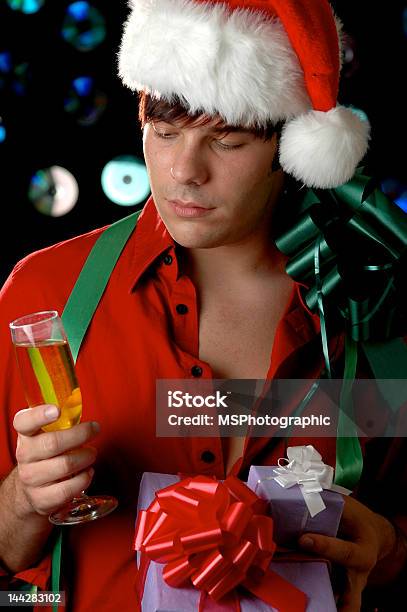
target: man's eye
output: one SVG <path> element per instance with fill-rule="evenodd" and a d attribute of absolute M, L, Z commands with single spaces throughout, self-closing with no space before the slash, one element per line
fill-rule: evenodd
<path fill-rule="evenodd" d="M 215 140 L 216 146 L 223 150 L 231 150 L 236 149 L 242 146 L 244 145 L 240 144 L 235 145 L 222 143 L 222 141 L 220 140 Z M 155 133 L 158 138 L 167 140 L 172 138 L 176 136 L 177 135 L 173 133 L 161 132 L 154 130 Z"/>
<path fill-rule="evenodd" d="M 159 138 L 168 139 L 175 135 L 173 134 L 167 133 L 163 133 L 156 131 L 155 132 L 155 133 Z"/>
<path fill-rule="evenodd" d="M 216 141 L 217 146 L 225 150 L 231 150 L 236 149 L 242 146 L 242 144 L 233 145 L 229 144 L 225 144 L 220 141 Z"/>

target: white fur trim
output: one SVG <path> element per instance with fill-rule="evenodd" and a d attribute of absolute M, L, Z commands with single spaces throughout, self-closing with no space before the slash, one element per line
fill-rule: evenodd
<path fill-rule="evenodd" d="M 336 187 L 346 182 L 352 178 L 358 164 L 367 151 L 370 128 L 369 123 L 360 119 L 353 111 L 348 108 L 339 106 L 327 112 L 311 111 L 291 120 L 284 126 L 280 143 L 280 163 L 284 170 L 309 187 L 328 188 Z"/>
<path fill-rule="evenodd" d="M 268 121 L 284 120 L 307 111 L 311 105 L 305 86 L 302 69 L 280 20 L 267 18 L 259 11 L 239 9 L 231 12 L 226 4 L 195 3 L 191 0 L 130 0 L 131 13 L 125 25 L 119 56 L 119 73 L 125 85 L 134 90 L 143 90 L 157 97 L 173 101 L 174 93 L 189 106 L 191 115 L 198 111 L 221 115 L 230 125 L 263 125 Z"/>

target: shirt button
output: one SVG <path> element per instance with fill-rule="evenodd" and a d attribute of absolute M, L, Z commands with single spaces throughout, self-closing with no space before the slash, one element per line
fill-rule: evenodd
<path fill-rule="evenodd" d="M 169 254 L 167 254 L 163 259 L 164 264 L 166 265 L 170 265 L 172 263 L 173 259 L 171 255 Z"/>
<path fill-rule="evenodd" d="M 202 376 L 203 371 L 201 367 L 196 365 L 194 365 L 191 369 L 191 373 L 194 377 L 198 377 Z"/>
<path fill-rule="evenodd" d="M 215 460 L 215 456 L 213 452 L 208 450 L 204 451 L 203 451 L 201 455 L 201 460 L 206 463 L 213 463 Z"/>
<path fill-rule="evenodd" d="M 184 304 L 177 304 L 176 309 L 177 313 L 182 315 L 187 313 L 188 311 L 188 307 Z"/>

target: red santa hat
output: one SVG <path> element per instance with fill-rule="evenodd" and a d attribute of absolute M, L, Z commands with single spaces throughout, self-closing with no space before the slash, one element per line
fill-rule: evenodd
<path fill-rule="evenodd" d="M 143 90 L 155 97 L 173 102 L 176 95 L 191 115 L 200 112 L 221 116 L 227 124 L 247 127 L 264 126 L 269 122 L 285 121 L 279 148 L 280 162 L 284 170 L 309 187 L 329 188 L 342 184 L 350 179 L 367 150 L 370 126 L 349 108 L 337 105 L 337 100 L 341 62 L 340 37 L 341 25 L 327 0 L 130 0 L 131 11 L 125 25 L 119 56 L 119 73 L 125 85 L 134 90 Z"/>

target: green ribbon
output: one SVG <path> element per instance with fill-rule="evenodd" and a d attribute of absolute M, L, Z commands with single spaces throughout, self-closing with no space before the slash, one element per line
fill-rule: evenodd
<path fill-rule="evenodd" d="M 62 556 L 63 534 L 63 530 L 62 526 L 57 528 L 57 533 L 52 553 L 51 566 L 52 570 L 51 577 L 51 589 L 54 594 L 60 593 L 60 584 L 61 562 Z M 58 612 L 59 604 L 55 601 L 53 604 L 53 612 Z"/>
<path fill-rule="evenodd" d="M 403 285 L 402 269 L 407 257 L 407 215 L 375 187 L 372 179 L 360 173 L 360 169 L 352 180 L 336 189 L 322 190 L 309 190 L 300 206 L 298 220 L 276 239 L 277 248 L 290 257 L 286 271 L 292 278 L 308 287 L 303 298 L 310 310 L 317 311 L 320 294 L 327 300 L 330 314 L 335 313 L 345 320 L 346 328 L 356 341 L 384 340 L 407 334 L 407 301 Z M 316 244 L 319 240 L 321 288 L 319 287 L 314 264 Z"/>
<path fill-rule="evenodd" d="M 316 240 L 314 252 L 314 263 L 317 298 L 318 307 L 320 319 L 321 335 L 323 353 L 325 362 L 326 374 L 328 378 L 332 378 L 331 366 L 330 363 L 328 345 L 328 340 L 323 299 L 323 288 L 320 271 L 320 261 L 321 235 Z"/>
<path fill-rule="evenodd" d="M 358 483 L 363 469 L 363 456 L 356 430 L 354 420 L 352 396 L 352 388 L 356 373 L 357 363 L 357 356 L 358 346 L 348 333 L 345 338 L 345 361 L 344 380 L 341 388 L 338 419 L 336 447 L 336 463 L 334 481 L 335 484 L 351 489 Z"/>
<path fill-rule="evenodd" d="M 293 279 L 306 287 L 303 291 L 304 302 L 320 316 L 322 349 L 325 363 L 324 377 L 332 378 L 328 351 L 327 328 L 346 328 L 344 380 L 340 400 L 337 436 L 337 454 L 335 483 L 351 489 L 358 483 L 362 470 L 362 455 L 353 418 L 352 387 L 356 373 L 358 346 L 363 348 L 376 379 L 407 378 L 407 349 L 401 337 L 407 333 L 407 302 L 402 280 L 402 272 L 407 253 L 407 215 L 376 188 L 372 179 L 362 174 L 363 169 L 359 168 L 355 176 L 347 183 L 335 189 L 323 190 L 309 190 L 297 210 L 289 216 L 297 220 L 276 238 L 276 247 L 290 258 L 286 270 Z M 407 388 L 395 398 L 391 383 L 381 379 L 379 387 L 383 396 L 394 411 L 407 399 Z"/>
<path fill-rule="evenodd" d="M 139 210 L 109 226 L 99 237 L 91 250 L 64 308 L 62 319 L 74 361 L 75 363 L 88 327 L 96 310 L 108 283 L 112 272 L 119 258 L 122 251 L 135 227 L 142 210 Z"/>

